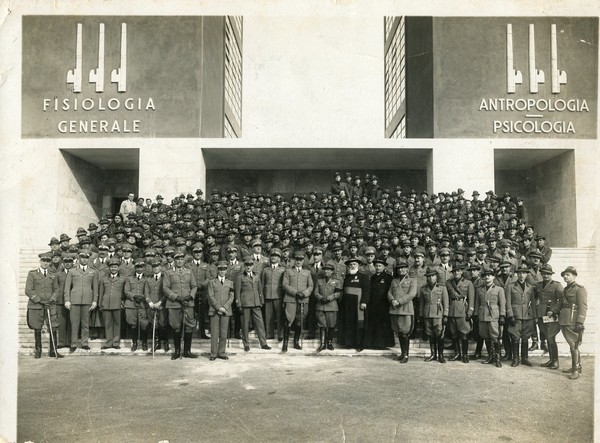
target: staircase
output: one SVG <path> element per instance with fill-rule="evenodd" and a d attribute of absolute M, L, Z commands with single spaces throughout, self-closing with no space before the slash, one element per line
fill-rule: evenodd
<path fill-rule="evenodd" d="M 588 296 L 588 310 L 583 341 L 580 350 L 583 355 L 594 355 L 595 338 L 598 322 L 598 303 L 595 297 L 600 291 L 600 286 L 595 274 L 597 270 L 597 258 L 594 248 L 555 248 L 550 262 L 555 272 L 554 279 L 563 283 L 559 273 L 568 266 L 574 266 L 578 271 L 577 281 L 587 288 Z M 33 332 L 28 328 L 26 320 L 26 310 L 28 299 L 24 293 L 25 285 L 28 271 L 39 266 L 38 251 L 30 250 L 21 250 L 19 276 L 19 340 L 20 354 L 32 354 L 34 346 Z M 429 343 L 424 340 L 411 340 L 411 355 L 418 356 L 423 356 L 429 353 Z M 290 348 L 289 355 L 301 355 L 314 353 L 319 344 L 317 340 L 304 340 L 302 352 Z M 251 334 L 252 351 L 265 356 L 276 351 L 280 344 L 275 339 L 268 342 L 274 349 L 268 352 L 259 350 L 258 339 Z M 102 339 L 90 340 L 90 351 L 77 350 L 73 355 L 79 355 L 100 354 Z M 201 340 L 195 337 L 192 346 L 193 352 L 210 353 L 210 340 Z M 121 350 L 111 350 L 110 354 L 119 354 L 130 355 L 131 340 L 124 339 L 121 343 Z M 228 352 L 243 352 L 243 345 L 240 339 L 231 339 L 229 343 Z M 560 332 L 557 337 L 560 355 L 569 355 L 569 348 Z M 360 355 L 387 355 L 398 352 L 399 349 L 389 350 L 366 350 Z M 322 354 L 347 355 L 355 355 L 354 350 L 341 348 L 335 345 L 336 351 L 326 351 Z M 49 340 L 48 335 L 44 334 L 43 339 L 44 353 L 47 349 Z M 140 351 L 136 351 L 135 355 L 143 355 L 147 353 Z M 534 351 L 532 355 L 541 355 L 542 351 Z M 165 351 L 157 351 L 156 355 L 163 355 Z"/>

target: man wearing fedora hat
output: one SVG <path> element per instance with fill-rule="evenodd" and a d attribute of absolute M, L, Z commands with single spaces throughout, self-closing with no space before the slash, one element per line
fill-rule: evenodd
<path fill-rule="evenodd" d="M 441 363 L 446 363 L 443 353 L 444 347 L 444 331 L 448 320 L 449 302 L 447 288 L 437 282 L 438 274 L 437 270 L 432 267 L 428 267 L 425 275 L 427 279 L 427 284 L 421 288 L 419 293 L 421 316 L 423 320 L 424 330 L 429 339 L 431 355 L 424 360 L 427 361 L 433 361 L 437 360 Z"/>
<path fill-rule="evenodd" d="M 562 333 L 569 345 L 572 358 L 572 368 L 562 371 L 565 373 L 570 373 L 570 379 L 578 379 L 581 372 L 581 368 L 579 348 L 582 338 L 587 311 L 587 290 L 576 282 L 577 270 L 572 266 L 568 266 L 561 274 L 566 284 L 560 304 L 559 321 Z"/>
<path fill-rule="evenodd" d="M 508 329 L 512 344 L 512 362 L 511 366 L 515 367 L 521 364 L 528 366 L 533 366 L 528 359 L 528 340 L 534 329 L 534 325 L 536 298 L 535 287 L 529 284 L 526 279 L 530 271 L 526 266 L 522 265 L 516 271 L 517 279 L 516 281 L 506 285 L 506 302 L 508 322 Z M 519 344 L 520 346 L 520 361 L 519 358 Z"/>
<path fill-rule="evenodd" d="M 540 269 L 543 280 L 537 284 L 538 302 L 536 309 L 536 316 L 540 331 L 546 337 L 550 360 L 540 366 L 550 369 L 559 369 L 558 347 L 556 341 L 556 336 L 560 330 L 560 326 L 558 320 L 558 315 L 560 311 L 560 303 L 563 293 L 563 289 L 560 283 L 552 279 L 553 271 L 551 264 L 543 264 Z"/>

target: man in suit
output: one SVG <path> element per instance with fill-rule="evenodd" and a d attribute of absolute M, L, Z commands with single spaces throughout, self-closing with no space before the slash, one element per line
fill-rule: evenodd
<path fill-rule="evenodd" d="M 162 264 L 160 259 L 156 258 L 151 262 L 152 274 L 146 277 L 144 288 L 144 294 L 146 302 L 150 309 L 149 315 L 150 325 L 156 328 L 155 334 L 157 338 L 155 339 L 154 348 L 156 350 L 161 349 L 161 343 L 165 353 L 169 351 L 168 334 L 168 311 L 165 307 L 166 299 L 163 289 L 163 280 Z"/>
<path fill-rule="evenodd" d="M 106 349 L 111 348 L 120 349 L 121 315 L 121 304 L 125 294 L 125 277 L 119 275 L 119 268 L 120 262 L 118 258 L 114 257 L 107 263 L 109 272 L 107 275 L 103 275 L 99 280 L 99 308 L 103 313 L 106 340 L 101 349 Z"/>
<path fill-rule="evenodd" d="M 225 353 L 227 337 L 229 326 L 229 320 L 232 314 L 232 304 L 234 300 L 234 283 L 225 277 L 229 264 L 225 261 L 219 261 L 217 265 L 218 272 L 217 277 L 209 280 L 207 288 L 207 295 L 209 306 L 208 315 L 210 319 L 211 351 L 209 359 L 213 361 L 217 358 L 227 360 L 228 356 Z"/>
<path fill-rule="evenodd" d="M 83 350 L 89 350 L 89 326 L 90 312 L 96 309 L 98 300 L 98 273 L 88 265 L 89 256 L 89 252 L 85 251 L 80 251 L 78 255 L 79 261 L 79 266 L 71 271 L 67 276 L 65 283 L 64 297 L 65 299 L 65 307 L 70 310 L 71 329 L 72 328 L 70 352 L 74 352 L 79 344 Z M 81 341 L 77 336 L 81 327 Z"/>
<path fill-rule="evenodd" d="M 286 270 L 283 276 L 282 284 L 284 291 L 284 310 L 286 321 L 284 327 L 284 335 L 283 339 L 282 352 L 287 352 L 289 339 L 290 329 L 294 329 L 294 349 L 302 349 L 299 342 L 302 323 L 306 314 L 306 307 L 309 297 L 313 291 L 314 285 L 310 271 L 303 269 L 304 254 L 301 250 L 294 253 L 294 266 Z"/>
<path fill-rule="evenodd" d="M 50 273 L 48 270 L 51 260 L 51 254 L 45 253 L 39 255 L 39 267 L 28 272 L 25 289 L 25 294 L 29 299 L 27 309 L 27 321 L 29 328 L 34 330 L 35 346 L 34 354 L 35 358 L 40 358 L 42 353 L 41 329 L 46 321 L 51 335 L 49 356 L 61 358 L 64 357 L 58 351 L 54 352 L 52 341 L 57 338 L 58 317 L 56 314 L 56 305 L 58 293 L 58 282 L 55 274 Z M 50 327 L 48 315 L 51 317 L 52 329 Z"/>
<path fill-rule="evenodd" d="M 283 341 L 283 324 L 282 301 L 284 292 L 282 284 L 285 268 L 280 266 L 281 252 L 278 248 L 273 248 L 270 252 L 270 265 L 264 268 L 261 274 L 260 279 L 262 292 L 264 296 L 265 310 L 265 322 L 267 339 L 274 339 L 275 323 L 277 324 L 277 336 L 279 341 Z"/>
<path fill-rule="evenodd" d="M 141 340 L 141 346 L 143 351 L 147 351 L 147 336 L 148 318 L 145 301 L 144 293 L 145 277 L 143 271 L 146 265 L 143 260 L 139 259 L 134 264 L 135 270 L 135 274 L 126 278 L 124 290 L 125 298 L 124 304 L 126 321 L 132 338 L 132 344 L 131 351 L 134 352 L 138 349 L 138 340 Z"/>

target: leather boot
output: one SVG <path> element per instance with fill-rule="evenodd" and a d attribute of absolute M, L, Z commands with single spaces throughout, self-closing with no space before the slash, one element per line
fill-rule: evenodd
<path fill-rule="evenodd" d="M 462 342 L 462 362 L 465 363 L 469 363 L 468 347 L 469 345 L 468 339 L 464 339 L 460 342 Z"/>
<path fill-rule="evenodd" d="M 330 327 L 327 336 L 327 350 L 329 350 L 333 351 L 334 349 L 333 345 L 332 344 L 334 333 L 334 328 L 332 327 L 331 329 Z"/>
<path fill-rule="evenodd" d="M 40 330 L 35 329 L 34 332 L 35 345 L 34 350 L 34 357 L 37 359 L 41 358 L 42 351 L 41 334 L 41 330 Z"/>
<path fill-rule="evenodd" d="M 441 363 L 446 363 L 446 361 L 443 354 L 444 348 L 444 339 L 442 338 L 441 337 L 438 341 L 438 361 Z"/>
<path fill-rule="evenodd" d="M 521 342 L 521 364 L 532 367 L 532 363 L 528 360 L 528 340 L 524 338 Z"/>
<path fill-rule="evenodd" d="M 543 367 L 550 367 L 554 362 L 554 350 L 552 344 L 549 343 L 548 347 L 549 359 L 547 362 L 541 364 L 540 366 Z"/>
<path fill-rule="evenodd" d="M 174 339 L 174 352 L 172 355 L 171 360 L 175 360 L 180 358 L 181 356 L 181 332 L 174 331 L 173 335 Z"/>
<path fill-rule="evenodd" d="M 408 336 L 407 336 L 402 339 L 404 340 L 405 354 L 404 359 L 400 362 L 402 363 L 407 363 L 409 358 L 410 341 L 410 337 Z"/>
<path fill-rule="evenodd" d="M 546 340 L 540 340 L 540 348 L 544 353 L 548 353 L 549 352 L 549 348 L 546 343 Z"/>
<path fill-rule="evenodd" d="M 134 336 L 132 339 L 132 341 L 131 352 L 135 352 L 138 348 L 138 344 L 137 337 Z"/>
<path fill-rule="evenodd" d="M 302 348 L 299 341 L 301 332 L 301 327 L 298 325 L 297 324 L 294 330 L 294 334 L 293 345 L 294 349 L 301 350 L 302 350 Z"/>
<path fill-rule="evenodd" d="M 64 356 L 58 352 L 58 349 L 55 354 L 54 350 L 55 342 L 54 345 L 51 343 L 50 345 L 49 354 L 48 352 L 49 357 L 59 358 L 63 358 Z M 51 337 L 51 340 L 56 340 L 57 334 L 58 334 L 58 330 L 57 329 L 52 332 L 54 338 L 52 339 Z"/>
<path fill-rule="evenodd" d="M 520 365 L 519 352 L 520 341 L 518 340 L 513 340 L 513 345 L 512 356 L 513 356 L 512 360 L 511 367 L 516 367 Z"/>
<path fill-rule="evenodd" d="M 514 348 L 514 346 L 512 338 L 508 337 L 507 339 L 503 339 L 502 342 L 502 347 L 504 347 L 505 354 L 500 358 L 503 360 L 509 361 L 515 359 Z M 518 354 L 517 352 L 516 358 L 518 359 Z"/>
<path fill-rule="evenodd" d="M 494 350 L 491 342 L 490 339 L 485 339 L 485 343 L 488 354 L 488 356 L 486 360 L 481 363 L 483 364 L 489 364 L 494 363 Z"/>
<path fill-rule="evenodd" d="M 502 367 L 501 358 L 500 360 L 501 347 L 501 343 L 498 341 L 494 343 L 494 355 L 495 365 L 498 369 Z"/>
<path fill-rule="evenodd" d="M 164 339 L 166 340 L 163 340 L 163 349 L 166 354 L 170 349 L 170 348 L 169 344 L 168 339 Z"/>
<path fill-rule="evenodd" d="M 538 343 L 538 339 L 535 337 L 533 337 L 532 340 L 532 344 L 528 349 L 528 351 L 533 351 L 539 349 Z"/>
<path fill-rule="evenodd" d="M 319 352 L 324 351 L 322 350 L 326 349 L 326 328 L 322 328 L 322 326 L 319 330 L 320 344 L 316 351 Z"/>
<path fill-rule="evenodd" d="M 473 354 L 469 357 L 474 360 L 481 359 L 482 357 L 481 353 L 483 345 L 484 340 L 479 338 L 476 342 L 476 348 L 474 354 Z"/>
<path fill-rule="evenodd" d="M 429 339 L 430 347 L 430 351 L 431 353 L 429 357 L 425 358 L 424 362 L 425 361 L 427 362 L 431 361 L 435 361 L 437 358 L 437 342 L 435 339 L 431 338 Z"/>
<path fill-rule="evenodd" d="M 401 352 L 397 359 L 401 363 L 405 356 L 405 345 L 404 338 L 399 334 L 397 334 L 400 348 Z"/>
<path fill-rule="evenodd" d="M 192 332 L 185 332 L 184 337 L 184 348 L 183 357 L 186 358 L 198 358 L 198 355 L 191 352 L 192 336 Z"/>
<path fill-rule="evenodd" d="M 549 343 L 549 351 L 551 351 L 553 356 L 552 358 L 553 360 L 549 366 L 548 365 L 548 369 L 554 370 L 559 369 L 559 361 L 558 350 L 558 346 L 556 342 L 552 343 Z"/>
<path fill-rule="evenodd" d="M 144 351 L 148 351 L 147 337 L 147 333 L 146 331 L 142 331 L 141 336 L 142 344 L 141 342 L 142 350 Z"/>
<path fill-rule="evenodd" d="M 283 328 L 283 337 L 282 352 L 287 352 L 288 348 L 289 335 L 290 333 L 289 327 L 286 323 Z"/>
<path fill-rule="evenodd" d="M 450 361 L 455 361 L 462 360 L 462 352 L 460 342 L 457 338 L 453 342 L 455 352 L 454 356 L 450 358 Z"/>
<path fill-rule="evenodd" d="M 573 380 L 578 379 L 581 371 L 580 360 L 579 351 L 577 350 L 573 350 L 571 351 L 572 361 L 572 370 L 570 374 L 569 378 Z"/>

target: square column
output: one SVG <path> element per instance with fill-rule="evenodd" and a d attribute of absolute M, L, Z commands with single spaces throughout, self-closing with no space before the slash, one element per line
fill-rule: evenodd
<path fill-rule="evenodd" d="M 181 193 L 194 193 L 198 188 L 202 189 L 206 195 L 206 167 L 202 151 L 199 147 L 187 148 L 182 148 L 166 146 L 145 146 L 140 149 L 139 176 L 139 191 L 137 195 L 154 200 L 158 194 L 162 195 L 167 203 L 173 198 Z"/>

